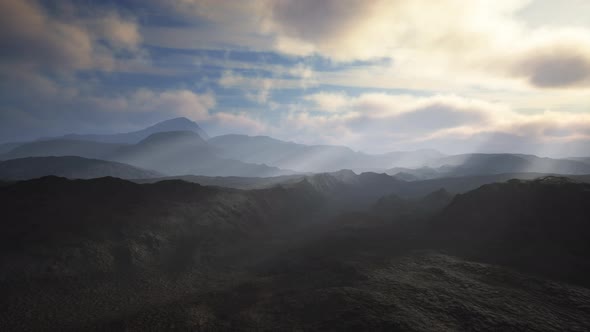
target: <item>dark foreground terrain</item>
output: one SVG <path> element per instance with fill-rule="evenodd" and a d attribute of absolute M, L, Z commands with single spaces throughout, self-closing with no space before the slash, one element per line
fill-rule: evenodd
<path fill-rule="evenodd" d="M 423 193 L 424 184 L 401 191 L 408 185 L 371 174 L 352 178 L 347 172 L 314 176 L 271 188 L 248 190 L 209 187 L 177 180 L 140 184 L 114 178 L 76 180 L 52 177 L 1 185 L 0 194 L 2 216 L 0 243 L 0 331 L 47 330 L 159 331 L 164 330 L 229 331 L 310 331 L 314 330 L 419 331 L 461 330 L 466 331 L 586 331 L 590 329 L 590 185 L 559 177 L 489 184 L 459 195 L 444 189 Z"/>

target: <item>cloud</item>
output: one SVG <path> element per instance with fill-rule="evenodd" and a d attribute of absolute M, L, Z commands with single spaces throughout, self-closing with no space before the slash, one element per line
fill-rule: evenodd
<path fill-rule="evenodd" d="M 18 62 L 22 61 L 63 66 L 82 67 L 89 67 L 94 61 L 92 51 L 92 41 L 90 35 L 81 27 L 51 19 L 36 2 L 26 0 L 21 1 L 0 1 L 0 52 L 4 61 L 8 60 Z"/>
<path fill-rule="evenodd" d="M 590 83 L 590 58 L 575 54 L 563 54 L 558 54 L 536 55 L 519 64 L 522 68 L 520 72 L 526 75 L 530 82 L 534 85 L 540 87 L 566 87 Z"/>
<path fill-rule="evenodd" d="M 590 87 L 590 34 L 583 30 L 568 30 L 545 31 L 537 35 L 538 40 L 534 40 L 515 60 L 511 68 L 511 74 L 516 76 L 523 77 L 533 86 L 541 88 L 557 88 Z"/>
<path fill-rule="evenodd" d="M 264 121 L 244 112 L 216 112 L 216 95 L 211 91 L 201 93 L 186 89 L 167 89 L 161 90 L 141 88 L 135 90 L 122 92 L 112 95 L 104 95 L 101 90 L 92 90 L 66 96 L 61 92 L 53 91 L 43 97 L 39 104 L 35 100 L 33 105 L 23 105 L 23 109 L 4 107 L 0 110 L 0 140 L 28 140 L 46 136 L 55 136 L 74 132 L 83 133 L 120 132 L 139 129 L 157 122 L 180 116 L 189 118 L 196 121 L 212 134 L 229 132 L 251 134 L 263 133 L 267 127 Z"/>
<path fill-rule="evenodd" d="M 58 69 L 63 70 L 97 69 L 108 70 L 112 69 L 115 61 L 114 48 L 121 49 L 136 49 L 141 40 L 136 23 L 132 20 L 125 20 L 116 12 L 97 9 L 93 9 L 93 14 L 99 18 L 93 19 L 85 19 L 77 12 L 78 8 L 70 6 L 63 10 L 63 15 L 51 14 L 35 0 L 7 0 L 0 2 L 0 56 L 4 62 L 10 62 L 20 65 L 54 70 Z"/>
<path fill-rule="evenodd" d="M 15 126 L 20 121 L 35 134 L 49 132 L 38 125 L 45 122 L 56 131 L 89 131 L 134 129 L 173 116 L 187 116 L 204 124 L 216 133 L 261 133 L 308 143 L 348 144 L 358 149 L 381 150 L 426 147 L 463 150 L 480 147 L 528 148 L 569 144 L 579 147 L 590 135 L 587 112 L 590 83 L 590 26 L 530 25 L 519 12 L 539 2 L 526 0 L 442 0 L 438 1 L 422 0 L 265 0 L 239 1 L 189 0 L 152 0 L 118 8 L 97 2 L 61 2 L 54 4 L 39 0 L 0 1 L 0 94 L 6 115 L 14 119 L 1 127 Z"/>
<path fill-rule="evenodd" d="M 110 12 L 98 20 L 97 25 L 98 34 L 112 45 L 115 47 L 125 49 L 135 50 L 140 46 L 142 39 L 137 23 L 132 19 L 125 19 L 115 12 Z"/>
<path fill-rule="evenodd" d="M 248 93 L 246 93 L 246 97 L 251 100 L 253 100 L 259 103 L 260 104 L 264 104 L 268 102 L 269 101 L 269 97 L 271 93 L 272 84 L 272 80 L 270 79 L 261 79 L 261 86 L 256 94 Z"/>
<path fill-rule="evenodd" d="M 472 1 L 450 0 L 433 1 L 425 0 L 327 0 L 323 1 L 303 0 L 259 0 L 244 2 L 219 2 L 204 0 L 159 1 L 163 7 L 172 8 L 186 19 L 198 23 L 199 29 L 159 28 L 149 34 L 155 43 L 169 47 L 187 48 L 206 47 L 222 49 L 241 48 L 263 51 L 273 50 L 286 55 L 309 56 L 317 55 L 343 63 L 365 60 L 386 59 L 390 60 L 373 67 L 324 73 L 317 71 L 315 79 L 320 84 L 423 90 L 437 93 L 447 92 L 465 94 L 475 91 L 479 95 L 488 92 L 497 96 L 497 91 L 504 90 L 504 96 L 509 98 L 541 88 L 588 89 L 588 54 L 585 50 L 590 34 L 590 26 L 579 26 L 576 33 L 580 38 L 564 38 L 572 42 L 559 43 L 567 33 L 563 27 L 529 24 L 522 12 L 540 7 L 545 15 L 552 14 L 538 5 L 539 0 L 501 0 L 497 1 L 477 0 Z M 567 15 L 572 16 L 576 13 L 569 10 Z"/>
<path fill-rule="evenodd" d="M 141 89 L 130 94 L 125 94 L 115 98 L 97 98 L 92 101 L 104 111 L 122 113 L 137 113 L 166 115 L 167 117 L 176 116 L 182 116 L 197 121 L 213 134 L 221 131 L 225 132 L 254 134 L 263 132 L 267 126 L 261 121 L 251 118 L 248 114 L 244 113 L 212 112 L 216 106 L 216 99 L 213 92 L 199 93 L 185 89 L 172 89 L 161 91 L 156 91 L 148 89 Z"/>
<path fill-rule="evenodd" d="M 368 93 L 353 97 L 342 94 L 319 93 L 307 96 L 306 100 L 313 101 L 312 109 L 324 111 L 325 115 L 315 116 L 311 114 L 298 118 L 308 124 L 319 119 L 319 122 L 342 127 L 348 131 L 362 137 L 363 133 L 381 133 L 386 137 L 394 137 L 398 140 L 416 140 L 424 136 L 434 135 L 439 131 L 454 128 L 461 128 L 467 126 L 479 126 L 491 121 L 494 115 L 500 116 L 508 111 L 504 105 L 462 98 L 455 96 L 445 96 L 419 97 L 408 95 L 396 95 L 380 93 Z"/>
<path fill-rule="evenodd" d="M 242 113 L 235 114 L 223 112 L 218 112 L 211 115 L 204 123 L 208 131 L 212 135 L 218 135 L 230 133 L 237 133 L 253 135 L 257 135 L 265 133 L 269 130 L 268 125 L 262 120 L 252 118 L 250 114 Z"/>
<path fill-rule="evenodd" d="M 425 148 L 436 148 L 451 152 L 466 152 L 487 150 L 521 152 L 542 150 L 557 153 L 562 145 L 573 144 L 590 139 L 590 115 L 583 113 L 568 113 L 547 111 L 534 114 L 525 114 L 516 112 L 507 105 L 451 95 L 418 96 L 375 93 L 367 93 L 356 96 L 349 96 L 342 93 L 330 93 L 324 92 L 307 96 L 308 107 L 294 110 L 285 119 L 278 133 L 282 131 L 305 142 L 318 142 L 349 145 L 356 148 L 383 152 L 389 150 Z M 512 145 L 507 137 L 511 137 L 520 143 Z"/>
<path fill-rule="evenodd" d="M 302 0 L 296 1 L 284 0 L 266 2 L 269 18 L 269 28 L 285 35 L 288 37 L 315 43 L 329 41 L 340 36 L 351 33 L 353 29 L 362 24 L 366 17 L 371 15 L 371 11 L 377 3 L 376 1 L 338 0 L 328 0 L 319 2 L 311 0 Z"/>
<path fill-rule="evenodd" d="M 195 120 L 206 120 L 209 116 L 209 110 L 214 107 L 216 102 L 214 96 L 211 92 L 203 94 L 198 94 L 189 90 L 169 90 L 161 92 L 155 92 L 147 89 L 143 89 L 134 93 L 129 99 L 128 111 L 143 111 L 152 112 L 165 110 L 170 113 L 191 118 Z"/>
<path fill-rule="evenodd" d="M 264 31 L 276 35 L 278 49 L 287 53 L 300 54 L 304 51 L 320 53 L 339 60 L 362 59 L 393 56 L 400 51 L 407 49 L 436 52 L 449 51 L 468 53 L 494 41 L 494 36 L 513 29 L 515 24 L 508 19 L 508 15 L 523 7 L 529 1 L 468 1 L 446 0 L 434 2 L 425 0 L 377 0 L 371 1 L 349 0 L 345 1 L 329 0 L 319 2 L 311 0 L 270 0 L 262 2 L 262 14 L 264 18 Z"/>
<path fill-rule="evenodd" d="M 501 103 L 494 103 L 452 95 L 419 96 L 378 93 L 366 93 L 355 96 L 324 92 L 308 95 L 305 99 L 307 103 L 291 107 L 287 113 L 282 113 L 278 121 L 271 121 L 261 113 L 257 115 L 244 111 L 231 112 L 216 110 L 215 96 L 212 92 L 200 93 L 185 89 L 153 90 L 142 89 L 115 97 L 93 97 L 80 104 L 98 107 L 101 111 L 134 118 L 138 116 L 161 120 L 172 115 L 185 116 L 197 121 L 214 135 L 229 133 L 263 134 L 304 143 L 348 145 L 356 149 L 378 152 L 424 148 L 437 148 L 447 152 L 494 151 L 528 152 L 537 151 L 560 153 L 560 147 L 566 145 L 578 145 L 577 154 L 585 154 L 578 142 L 590 140 L 590 115 L 547 111 L 534 114 L 522 114 Z M 328 102 L 332 98 L 342 103 Z"/>
<path fill-rule="evenodd" d="M 248 77 L 229 71 L 224 71 L 218 82 L 223 88 L 238 88 L 244 91 L 244 96 L 248 99 L 256 102 L 260 104 L 265 104 L 268 102 L 273 86 L 273 80 L 269 78 L 257 77 Z"/>
<path fill-rule="evenodd" d="M 225 88 L 236 88 L 242 90 L 246 99 L 262 104 L 270 103 L 271 94 L 273 89 L 304 89 L 317 84 L 312 70 L 305 66 L 299 64 L 288 70 L 283 69 L 285 68 L 276 67 L 269 73 L 262 75 L 252 76 L 248 76 L 229 70 L 224 71 L 218 81 L 219 85 Z"/>
<path fill-rule="evenodd" d="M 328 112 L 338 112 L 346 109 L 351 104 L 352 100 L 347 96 L 343 93 L 331 93 L 322 92 L 314 94 L 305 96 L 304 99 L 305 100 L 313 102 L 319 111 Z"/>

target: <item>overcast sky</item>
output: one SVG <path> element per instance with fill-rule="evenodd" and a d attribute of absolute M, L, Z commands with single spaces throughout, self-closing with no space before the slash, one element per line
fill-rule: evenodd
<path fill-rule="evenodd" d="M 267 0 L 237 1 L 209 0 L 144 0 L 80 1 L 0 0 L 0 141 L 23 140 L 74 132 L 81 133 L 121 132 L 138 129 L 169 118 L 183 116 L 198 122 L 211 136 L 229 133 L 264 135 L 303 143 L 348 145 L 354 149 L 372 152 L 434 148 L 449 153 L 478 151 L 491 152 L 521 152 L 552 156 L 590 155 L 590 0 Z"/>

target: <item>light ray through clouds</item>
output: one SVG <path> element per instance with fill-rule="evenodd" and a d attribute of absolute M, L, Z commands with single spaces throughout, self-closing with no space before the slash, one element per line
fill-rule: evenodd
<path fill-rule="evenodd" d="M 498 1 L 356 0 L 261 0 L 222 2 L 209 0 L 83 1 L 0 0 L 0 141 L 15 141 L 76 132 L 116 132 L 140 128 L 171 117 L 184 116 L 193 119 L 213 135 L 232 133 L 264 135 L 302 143 L 347 145 L 356 150 L 378 153 L 399 150 L 434 148 L 446 153 L 485 152 L 524 152 L 550 156 L 589 155 L 590 137 L 590 23 L 586 18 L 583 1 L 560 3 L 544 0 L 502 0 Z"/>

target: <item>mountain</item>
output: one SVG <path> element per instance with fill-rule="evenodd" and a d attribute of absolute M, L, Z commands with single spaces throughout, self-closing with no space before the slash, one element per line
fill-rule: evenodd
<path fill-rule="evenodd" d="M 305 172 L 334 171 L 344 168 L 351 163 L 356 163 L 355 160 L 359 159 L 361 154 L 353 151 L 347 147 L 333 146 L 310 146 L 277 140 L 266 136 L 225 135 L 211 138 L 209 143 L 220 149 L 220 153 L 226 157 L 254 163 L 262 163 L 282 168 L 295 170 Z"/>
<path fill-rule="evenodd" d="M 513 180 L 503 183 L 488 184 L 467 193 L 457 196 L 453 201 L 433 223 L 435 236 L 442 242 L 443 246 L 468 257 L 482 259 L 489 262 L 505 264 L 526 270 L 589 285 L 588 280 L 590 273 L 590 214 L 590 184 L 577 182 L 567 178 L 549 176 L 533 180 Z"/>
<path fill-rule="evenodd" d="M 185 175 L 183 174 L 218 176 L 233 176 L 266 177 L 290 174 L 294 173 L 274 167 L 247 163 L 241 161 L 218 157 L 216 149 L 209 144 L 196 133 L 191 131 L 158 132 L 153 134 L 136 144 L 119 149 L 110 159 L 144 168 L 153 169 L 169 175 Z"/>
<path fill-rule="evenodd" d="M 260 331 L 303 330 L 384 331 L 486 331 L 503 330 L 584 331 L 590 329 L 590 288 L 505 266 L 517 252 L 506 249 L 501 257 L 496 255 L 504 248 L 477 244 L 476 240 L 487 239 L 474 227 L 465 230 L 477 238 L 459 237 L 435 228 L 434 234 L 450 236 L 440 250 L 392 220 L 378 223 L 371 214 L 351 213 L 317 223 L 312 216 L 328 201 L 319 190 L 335 191 L 334 179 L 360 190 L 365 185 L 391 180 L 380 174 L 354 175 L 348 170 L 294 184 L 258 190 L 236 190 L 205 186 L 174 180 L 142 185 L 115 178 L 77 180 L 49 177 L 0 186 L 3 217 L 0 221 L 0 327 L 4 330 L 71 330 L 134 331 L 157 330 L 233 331 L 247 329 Z M 557 217 L 563 207 L 573 209 L 566 216 L 580 221 L 589 214 L 583 208 L 586 187 L 560 180 L 545 179 L 535 182 L 547 189 L 547 195 L 529 194 L 525 189 L 517 196 L 511 186 L 530 182 L 493 185 L 459 196 L 443 211 L 442 229 L 454 230 L 454 220 L 479 209 L 489 228 L 500 230 L 522 217 L 536 212 L 539 197 L 552 197 L 557 203 L 555 212 L 548 203 L 538 212 Z M 584 261 L 584 253 L 577 260 L 555 261 L 565 255 L 549 256 L 575 229 L 568 229 L 541 243 L 535 231 L 528 237 L 516 232 L 521 245 L 536 249 L 545 245 L 550 249 L 530 252 L 547 266 L 565 273 L 572 263 Z M 455 243 L 472 242 L 494 253 L 501 265 L 455 251 Z M 441 190 L 417 200 L 431 206 L 448 199 L 448 193 Z M 575 268 L 573 276 L 588 280 L 586 272 Z M 585 226 L 574 222 L 559 221 L 565 227 Z M 494 216 L 493 202 L 486 199 L 500 199 Z M 563 249 L 577 248 L 577 238 Z M 490 192 L 480 201 L 478 191 Z M 491 233 L 498 240 L 507 233 Z M 474 217 L 475 227 L 485 223 Z M 540 234 L 546 234 L 543 221 Z M 528 197 L 522 204 L 515 200 Z M 525 227 L 533 220 L 525 218 Z M 507 217 L 507 222 L 493 217 Z M 583 238 L 585 228 L 578 228 Z"/>
<path fill-rule="evenodd" d="M 440 173 L 439 177 L 455 176 L 478 175 L 508 173 L 542 173 L 565 174 L 590 174 L 590 165 L 574 160 L 544 158 L 531 155 L 505 154 L 463 154 L 444 157 L 431 161 L 428 166 L 435 169 Z"/>
<path fill-rule="evenodd" d="M 180 117 L 161 122 L 141 130 L 131 132 L 115 134 L 90 134 L 86 135 L 82 134 L 71 134 L 63 136 L 64 139 L 84 140 L 109 143 L 116 143 L 135 144 L 151 135 L 155 133 L 173 131 L 191 131 L 196 133 L 202 138 L 207 139 L 208 137 L 204 130 L 199 127 L 198 124 L 184 117 Z"/>
<path fill-rule="evenodd" d="M 227 135 L 210 138 L 209 143 L 218 148 L 222 156 L 253 163 L 261 163 L 286 169 L 290 169 L 302 172 L 329 172 L 344 169 L 349 169 L 361 171 L 390 168 L 394 166 L 406 166 L 410 167 L 421 166 L 432 159 L 441 157 L 442 153 L 432 150 L 423 150 L 407 152 L 395 152 L 378 155 L 371 155 L 354 151 L 348 147 L 324 145 L 306 145 L 282 141 L 264 136 Z"/>
<path fill-rule="evenodd" d="M 383 154 L 372 155 L 373 162 L 377 163 L 380 167 L 385 169 L 393 167 L 391 166 L 410 168 L 418 168 L 423 167 L 430 161 L 444 157 L 446 155 L 434 149 L 418 149 L 420 150 L 408 151 L 396 151 Z"/>
<path fill-rule="evenodd" d="M 77 156 L 86 158 L 107 159 L 116 151 L 125 146 L 125 144 L 96 142 L 84 140 L 64 139 L 53 139 L 23 143 L 15 147 L 11 150 L 4 154 L 0 155 L 0 159 L 12 159 L 30 157 L 67 156 Z"/>
<path fill-rule="evenodd" d="M 116 151 L 122 147 L 138 143 L 153 134 L 165 132 L 178 131 L 188 131 L 196 133 L 200 137 L 206 139 L 208 138 L 207 134 L 193 121 L 181 117 L 164 121 L 144 129 L 134 132 L 115 134 L 96 135 L 88 134 L 90 135 L 71 134 L 56 138 L 44 138 L 36 141 L 16 143 L 5 143 L 0 146 L 0 158 L 7 159 L 42 156 L 78 156 L 89 158 L 108 159 Z"/>
<path fill-rule="evenodd" d="M 49 156 L 77 156 L 94 159 L 100 159 L 119 162 L 147 169 L 152 169 L 167 175 L 183 175 L 187 174 L 217 176 L 238 176 L 261 177 L 284 175 L 294 173 L 263 165 L 258 165 L 220 157 L 216 148 L 210 145 L 194 131 L 169 131 L 167 132 L 157 132 L 134 144 L 109 143 L 84 140 L 64 139 L 54 139 L 25 143 L 0 156 L 0 160 L 4 160 L 28 157 Z M 158 129 L 165 129 L 161 125 Z"/>
<path fill-rule="evenodd" d="M 121 163 L 73 156 L 65 156 L 63 157 L 31 157 L 7 160 L 0 162 L 0 179 L 7 180 L 23 180 L 37 178 L 50 175 L 59 176 L 76 179 L 85 179 L 109 176 L 126 179 L 149 178 L 161 176 L 161 174 Z"/>

